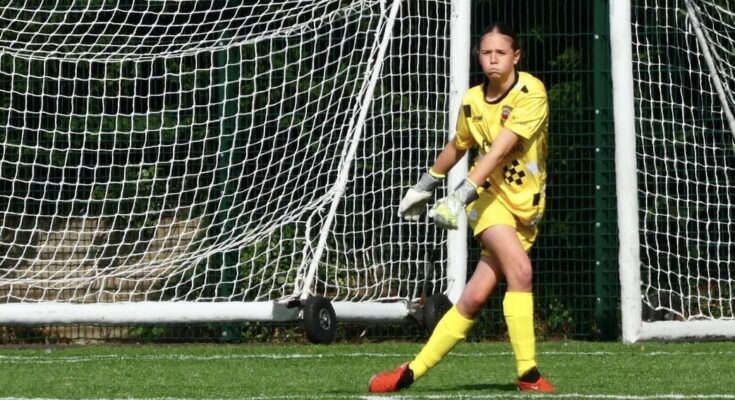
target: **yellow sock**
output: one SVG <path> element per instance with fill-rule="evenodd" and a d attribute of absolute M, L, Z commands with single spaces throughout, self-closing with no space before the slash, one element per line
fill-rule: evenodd
<path fill-rule="evenodd" d="M 519 377 L 537 365 L 535 358 L 535 338 L 533 312 L 533 297 L 531 292 L 506 292 L 503 303 L 503 309 L 511 344 L 517 363 L 517 373 Z"/>
<path fill-rule="evenodd" d="M 414 360 L 410 362 L 409 366 L 414 375 L 414 380 L 418 380 L 421 377 L 431 368 L 438 364 L 443 358 L 447 354 L 454 348 L 457 343 L 464 339 L 475 321 L 468 319 L 461 315 L 454 305 L 442 318 L 438 323 L 428 341 Z"/>

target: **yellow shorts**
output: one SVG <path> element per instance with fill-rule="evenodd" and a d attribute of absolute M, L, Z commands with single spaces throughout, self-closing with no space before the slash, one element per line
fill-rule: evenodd
<path fill-rule="evenodd" d="M 512 212 L 510 207 L 506 205 L 504 199 L 497 195 L 494 191 L 488 190 L 484 190 L 479 193 L 478 199 L 466 206 L 467 219 L 475 237 L 479 235 L 488 228 L 498 225 L 508 225 L 513 227 L 516 231 L 518 237 L 525 251 L 528 252 L 535 241 L 538 233 L 538 227 L 534 225 L 525 224 Z M 480 255 L 490 256 L 489 251 L 483 247 Z"/>

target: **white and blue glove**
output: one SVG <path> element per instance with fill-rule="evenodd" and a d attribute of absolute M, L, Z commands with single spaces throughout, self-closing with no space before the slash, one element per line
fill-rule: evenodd
<path fill-rule="evenodd" d="M 398 215 L 406 220 L 417 221 L 425 210 L 426 205 L 432 196 L 434 190 L 442 184 L 443 177 L 436 176 L 428 172 L 422 175 L 418 183 L 407 191 L 399 206 Z"/>
<path fill-rule="evenodd" d="M 454 192 L 438 201 L 429 212 L 429 217 L 434 219 L 435 224 L 441 228 L 453 230 L 457 229 L 459 215 L 463 212 L 465 206 L 478 198 L 477 187 L 469 178 L 465 178 L 461 184 L 456 188 Z"/>

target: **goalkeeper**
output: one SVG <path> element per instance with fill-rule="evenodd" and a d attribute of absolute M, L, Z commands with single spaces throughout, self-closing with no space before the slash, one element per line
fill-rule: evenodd
<path fill-rule="evenodd" d="M 477 57 L 486 78 L 483 84 L 471 88 L 464 96 L 454 137 L 446 144 L 433 165 L 407 193 L 399 205 L 399 215 L 409 220 L 417 220 L 425 209 L 434 189 L 440 186 L 445 175 L 465 154 L 470 147 L 478 145 L 480 155 L 466 178 L 451 194 L 438 201 L 428 213 L 437 226 L 447 229 L 456 229 L 459 214 L 465 210 L 474 235 L 481 245 L 481 259 L 456 304 L 440 320 L 428 341 L 414 359 L 394 370 L 373 375 L 369 383 L 370 392 L 392 392 L 408 387 L 441 361 L 455 345 L 466 337 L 479 313 L 501 280 L 507 281 L 507 291 L 503 300 L 503 311 L 517 367 L 517 388 L 523 391 L 554 392 L 554 385 L 540 375 L 536 364 L 532 287 L 532 264 L 527 254 L 537 236 L 537 225 L 545 208 L 546 154 L 548 127 L 548 104 L 544 84 L 528 73 L 515 71 L 521 55 L 515 33 L 503 23 L 493 23 L 484 30 L 477 47 Z"/>

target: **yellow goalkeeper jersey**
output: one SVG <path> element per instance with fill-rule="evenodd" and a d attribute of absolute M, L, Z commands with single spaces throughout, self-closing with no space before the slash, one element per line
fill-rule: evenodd
<path fill-rule="evenodd" d="M 485 101 L 485 85 L 479 85 L 468 90 L 464 97 L 456 128 L 455 143 L 458 149 L 467 149 L 478 144 L 481 158 L 487 151 L 504 126 L 519 136 L 519 142 L 498 168 L 493 171 L 487 180 L 485 188 L 497 193 L 503 201 L 524 224 L 533 225 L 541 218 L 545 207 L 545 197 L 548 124 L 548 103 L 546 91 L 542 82 L 530 74 L 523 72 L 519 72 L 511 89 L 497 101 L 491 102 Z"/>

